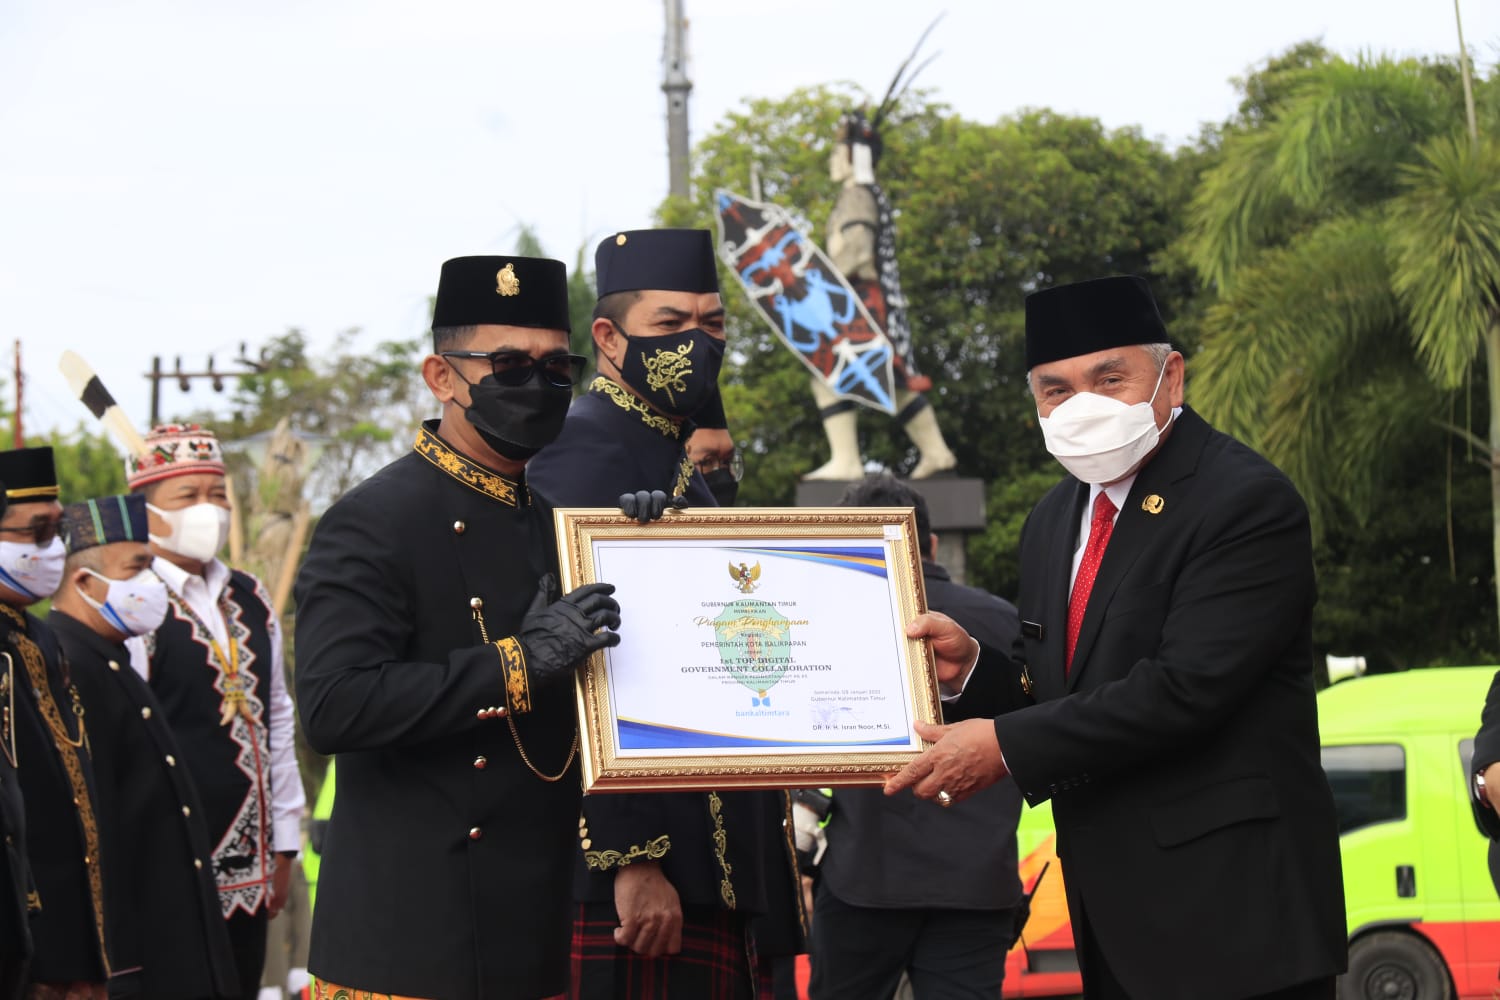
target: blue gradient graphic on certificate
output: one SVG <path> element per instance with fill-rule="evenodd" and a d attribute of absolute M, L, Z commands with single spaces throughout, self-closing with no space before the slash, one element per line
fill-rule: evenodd
<path fill-rule="evenodd" d="M 680 538 L 651 541 L 635 539 L 594 539 L 596 579 L 615 584 L 622 607 L 621 644 L 605 653 L 618 756 L 707 756 L 730 749 L 740 756 L 824 748 L 844 754 L 921 748 L 908 713 L 911 700 L 898 601 L 887 568 L 889 541 L 795 539 L 750 547 Z"/>

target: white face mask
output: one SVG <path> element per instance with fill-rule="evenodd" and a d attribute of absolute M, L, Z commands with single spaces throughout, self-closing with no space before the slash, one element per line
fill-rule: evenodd
<path fill-rule="evenodd" d="M 147 568 L 131 578 L 123 580 L 110 579 L 92 570 L 86 569 L 89 574 L 107 584 L 106 599 L 101 605 L 78 588 L 79 595 L 104 618 L 110 626 L 129 636 L 141 635 L 153 631 L 161 625 L 168 609 L 167 587 L 155 573 Z"/>
<path fill-rule="evenodd" d="M 66 553 L 61 537 L 54 537 L 46 547 L 39 547 L 33 543 L 18 543 L 0 540 L 0 584 L 34 601 L 53 595 L 61 584 Z"/>
<path fill-rule="evenodd" d="M 216 504 L 204 502 L 176 510 L 162 510 L 147 503 L 148 510 L 154 513 L 168 525 L 170 532 L 167 536 L 150 535 L 151 541 L 172 552 L 192 560 L 205 563 L 214 558 L 227 542 L 230 522 L 230 511 Z"/>
<path fill-rule="evenodd" d="M 1149 454 L 1159 441 L 1160 435 L 1152 405 L 1164 375 L 1164 363 L 1150 401 L 1133 404 L 1091 392 L 1077 392 L 1054 409 L 1050 415 L 1039 419 L 1047 449 L 1070 473 L 1083 482 L 1094 484 L 1108 484 L 1124 478 Z"/>

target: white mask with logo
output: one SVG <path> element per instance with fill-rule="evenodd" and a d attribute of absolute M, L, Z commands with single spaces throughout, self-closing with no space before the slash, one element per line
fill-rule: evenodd
<path fill-rule="evenodd" d="M 1069 472 L 1081 481 L 1092 484 L 1108 484 L 1124 478 L 1156 447 L 1162 430 L 1157 427 L 1153 404 L 1166 370 L 1164 363 L 1150 401 L 1130 404 L 1115 398 L 1090 392 L 1075 393 L 1052 411 L 1051 416 L 1038 416 L 1047 449 Z"/>
<path fill-rule="evenodd" d="M 160 626 L 168 610 L 167 590 L 163 581 L 148 568 L 130 578 L 121 580 L 107 578 L 90 569 L 85 569 L 89 574 L 107 585 L 105 600 L 101 605 L 78 588 L 79 596 L 98 612 L 112 627 L 129 636 L 142 635 L 153 631 Z"/>
<path fill-rule="evenodd" d="M 205 563 L 214 558 L 227 542 L 230 523 L 230 511 L 216 504 L 206 502 L 175 510 L 163 510 L 147 503 L 147 508 L 163 520 L 171 531 L 167 536 L 150 535 L 151 541 L 172 552 L 192 560 Z"/>
<path fill-rule="evenodd" d="M 66 551 L 61 537 L 54 537 L 48 545 L 40 547 L 33 543 L 0 542 L 0 584 L 34 601 L 51 596 L 58 588 L 62 580 Z"/>

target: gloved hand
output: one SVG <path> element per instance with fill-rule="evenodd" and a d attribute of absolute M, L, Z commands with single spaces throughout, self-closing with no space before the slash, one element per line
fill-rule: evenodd
<path fill-rule="evenodd" d="M 594 651 L 617 645 L 621 638 L 613 630 L 620 625 L 619 605 L 611 596 L 615 587 L 606 583 L 586 584 L 554 601 L 553 596 L 557 588 L 556 576 L 548 572 L 539 582 L 537 595 L 525 615 L 516 636 L 524 651 L 528 671 L 533 683 L 543 684 L 571 678 L 575 667 Z"/>
<path fill-rule="evenodd" d="M 642 525 L 661 518 L 668 507 L 679 509 L 686 508 L 687 504 L 685 497 L 679 496 L 668 497 L 662 490 L 642 491 L 622 494 L 619 499 L 619 507 L 626 516 L 636 518 Z"/>

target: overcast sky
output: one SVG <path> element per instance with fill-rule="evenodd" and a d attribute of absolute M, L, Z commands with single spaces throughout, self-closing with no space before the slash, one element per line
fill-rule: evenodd
<path fill-rule="evenodd" d="M 138 424 L 148 419 L 147 369 L 154 354 L 199 369 L 211 351 L 226 369 L 242 341 L 254 346 L 294 325 L 323 345 L 342 329 L 361 327 L 367 342 L 418 335 L 443 258 L 481 250 L 509 251 L 520 224 L 534 226 L 549 252 L 567 260 L 611 230 L 647 225 L 667 186 L 664 95 L 660 92 L 663 0 L 422 0 L 212 0 L 0 0 L 0 336 L 8 395 L 11 343 L 23 343 L 28 430 L 70 425 L 87 416 L 56 373 L 57 355 L 69 347 L 89 358 Z M 1174 146 L 1231 113 L 1237 101 L 1229 79 L 1301 39 L 1318 38 L 1340 53 L 1438 54 L 1457 49 L 1452 0 L 1262 0 L 1257 4 L 1183 0 L 952 0 L 931 4 L 877 0 L 684 0 L 690 21 L 691 129 L 695 141 L 746 97 L 779 96 L 800 85 L 846 80 L 878 93 L 932 15 L 947 9 L 927 48 L 940 54 L 919 81 L 966 118 L 990 122 L 1029 106 L 1097 117 L 1110 127 L 1134 125 Z M 1500 56 L 1500 1 L 1465 0 L 1466 38 L 1486 71 Z M 215 402 L 207 388 L 186 396 L 172 383 L 163 390 L 165 416 Z"/>

